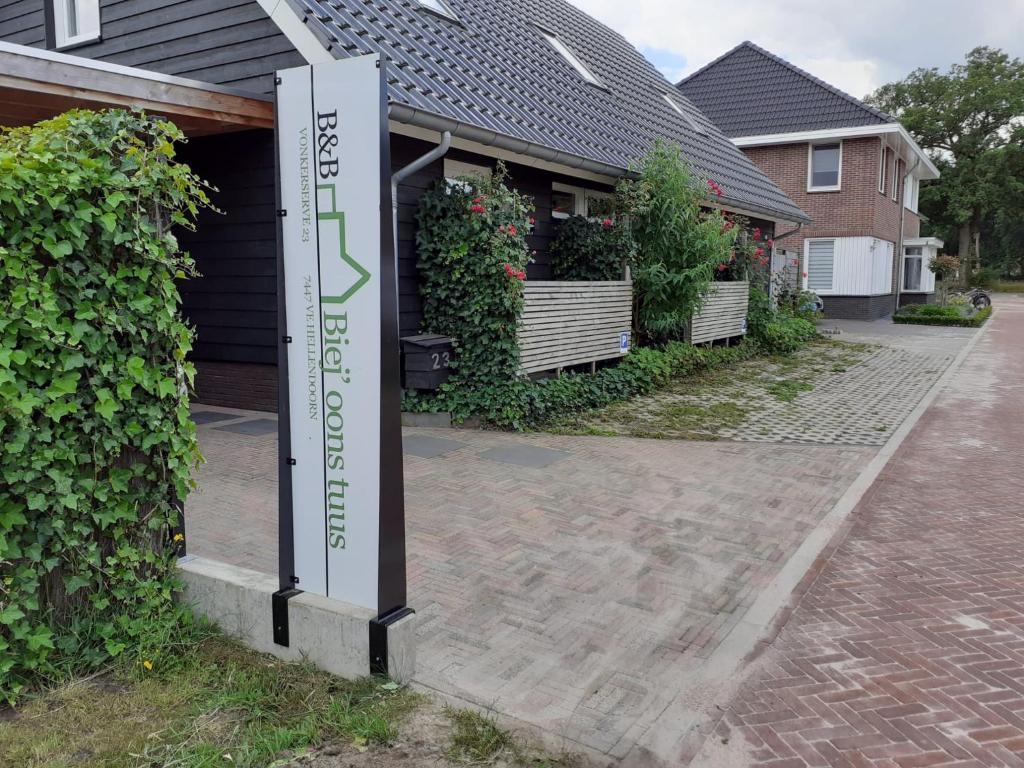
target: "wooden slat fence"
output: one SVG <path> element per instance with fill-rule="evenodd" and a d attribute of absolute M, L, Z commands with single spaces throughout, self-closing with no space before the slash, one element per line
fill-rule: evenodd
<path fill-rule="evenodd" d="M 519 329 L 521 368 L 524 373 L 533 373 L 623 356 L 627 353 L 620 346 L 621 334 L 630 331 L 632 314 L 632 281 L 626 280 L 593 282 L 529 281 L 524 286 L 524 307 Z"/>
<path fill-rule="evenodd" d="M 746 321 L 749 299 L 749 283 L 744 281 L 713 283 L 702 309 L 694 315 L 690 328 L 689 341 L 694 344 L 705 343 L 720 339 L 738 336 L 746 333 Z"/>

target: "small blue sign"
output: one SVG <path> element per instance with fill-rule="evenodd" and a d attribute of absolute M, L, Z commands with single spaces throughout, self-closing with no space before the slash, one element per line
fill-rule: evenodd
<path fill-rule="evenodd" d="M 620 352 L 627 352 L 630 350 L 631 342 L 631 332 L 627 331 L 620 334 Z"/>

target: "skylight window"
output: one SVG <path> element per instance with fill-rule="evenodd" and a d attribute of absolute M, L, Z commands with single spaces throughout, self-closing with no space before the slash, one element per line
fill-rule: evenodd
<path fill-rule="evenodd" d="M 692 131 L 701 135 L 707 135 L 707 131 L 703 127 L 699 126 L 691 116 L 675 98 L 669 94 L 666 93 L 662 95 L 669 104 L 684 120 Z"/>
<path fill-rule="evenodd" d="M 556 35 L 544 29 L 540 29 L 540 31 L 547 41 L 577 72 L 586 82 L 597 86 L 604 87 L 604 83 L 588 68 L 583 63 Z"/>
<path fill-rule="evenodd" d="M 453 20 L 459 20 L 454 12 L 447 4 L 444 0 L 418 0 L 420 6 L 425 9 L 433 12 L 437 14 Z"/>

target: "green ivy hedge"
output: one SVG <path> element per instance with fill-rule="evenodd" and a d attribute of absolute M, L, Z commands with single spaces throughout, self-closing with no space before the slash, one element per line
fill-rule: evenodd
<path fill-rule="evenodd" d="M 505 407 L 505 387 L 519 376 L 518 320 L 523 308 L 523 285 L 530 256 L 525 239 L 532 226 L 532 202 L 506 185 L 507 174 L 501 162 L 490 179 L 467 178 L 456 181 L 441 180 L 421 197 L 417 214 L 417 240 L 424 332 L 446 335 L 454 340 L 456 351 L 449 380 L 437 396 L 446 400 L 439 409 L 468 414 L 478 412 L 500 414 Z M 423 397 L 412 392 L 406 394 L 406 410 L 415 410 Z"/>
<path fill-rule="evenodd" d="M 0 401 L 0 675 L 0 700 L 12 701 L 31 682 L 136 653 L 141 660 L 149 647 L 180 615 L 172 600 L 176 499 L 185 499 L 199 455 L 186 393 L 195 372 L 185 360 L 193 333 L 180 317 L 176 278 L 192 273 L 192 263 L 178 248 L 171 226 L 189 226 L 200 207 L 209 204 L 201 181 L 173 158 L 181 133 L 171 124 L 136 113 L 75 111 L 34 126 L 0 132 Z"/>
<path fill-rule="evenodd" d="M 906 324 L 959 327 L 980 327 L 992 314 L 993 308 L 989 306 L 975 312 L 968 314 L 953 306 L 941 307 L 937 305 L 911 305 L 900 308 L 898 312 L 893 315 L 893 322 L 900 324 Z"/>

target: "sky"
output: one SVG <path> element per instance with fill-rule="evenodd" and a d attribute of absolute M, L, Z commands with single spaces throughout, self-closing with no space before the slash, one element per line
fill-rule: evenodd
<path fill-rule="evenodd" d="M 863 97 L 885 83 L 901 79 L 917 67 L 938 67 L 942 70 L 962 60 L 966 52 L 980 44 L 1001 48 L 1016 56 L 1024 57 L 1024 0 L 791 0 L 629 0 L 569 0 L 626 37 L 674 83 L 744 40 L 750 40 L 856 97 Z"/>

